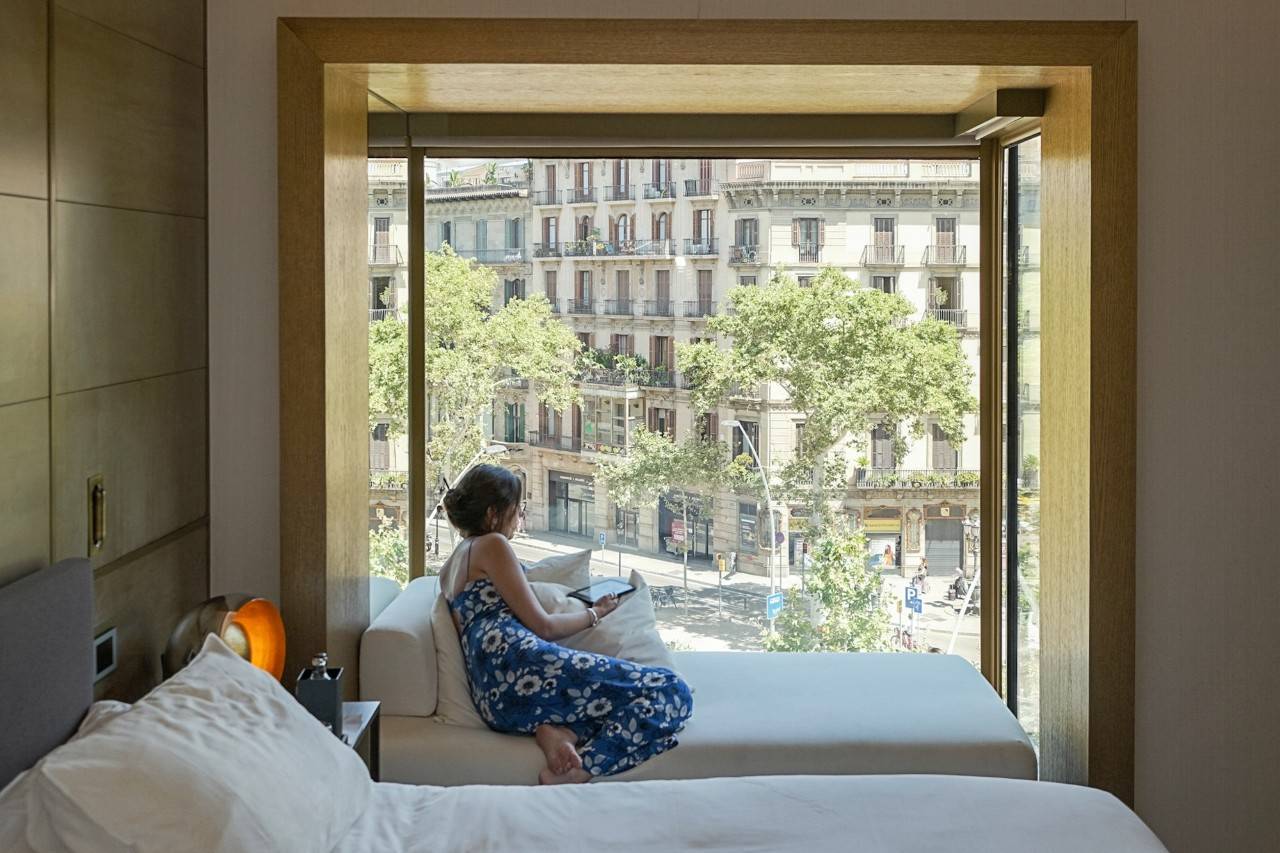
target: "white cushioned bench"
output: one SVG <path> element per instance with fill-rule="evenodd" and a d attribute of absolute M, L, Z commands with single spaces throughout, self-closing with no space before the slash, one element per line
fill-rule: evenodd
<path fill-rule="evenodd" d="M 1038 771 L 1035 753 L 1023 730 L 980 673 L 960 657 L 932 654 L 805 654 L 691 651 L 674 654 L 678 669 L 694 689 L 694 713 L 676 748 L 612 779 L 623 780 L 814 774 L 940 774 L 1035 779 Z M 534 783 L 544 760 L 533 739 L 443 723 L 434 717 L 437 685 L 430 613 L 439 588 L 434 577 L 414 581 L 380 613 L 366 632 L 361 645 L 360 697 L 382 701 L 382 780 L 433 785 Z"/>

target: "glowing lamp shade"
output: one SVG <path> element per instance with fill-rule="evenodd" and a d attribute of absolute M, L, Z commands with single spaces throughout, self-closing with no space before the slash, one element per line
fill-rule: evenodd
<path fill-rule="evenodd" d="M 188 663 L 198 652 L 209 632 L 216 634 L 230 647 L 255 666 L 269 673 L 278 680 L 282 677 L 285 657 L 285 630 L 279 611 L 269 600 L 242 595 L 216 596 L 192 609 L 180 619 L 171 634 L 162 659 L 164 677 L 169 677 Z"/>

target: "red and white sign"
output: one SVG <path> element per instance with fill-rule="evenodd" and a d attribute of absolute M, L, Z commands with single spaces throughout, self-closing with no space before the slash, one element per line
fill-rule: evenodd
<path fill-rule="evenodd" d="M 673 520 L 671 528 L 671 541 L 679 543 L 683 543 L 686 538 L 686 532 L 685 523 L 681 520 Z"/>

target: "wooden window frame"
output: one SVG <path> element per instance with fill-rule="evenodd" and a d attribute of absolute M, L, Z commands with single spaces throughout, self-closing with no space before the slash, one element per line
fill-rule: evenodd
<path fill-rule="evenodd" d="M 363 290 L 348 283 L 366 278 L 368 95 L 358 69 L 384 63 L 739 65 L 748 57 L 759 66 L 831 64 L 831 57 L 856 57 L 859 67 L 887 66 L 882 89 L 901 85 L 902 67 L 1002 66 L 1052 69 L 1040 128 L 1044 146 L 1042 215 L 1054 228 L 1046 232 L 1041 267 L 1045 282 L 1042 324 L 1042 609 L 1055 617 L 1043 627 L 1041 653 L 1041 777 L 1094 785 L 1132 803 L 1134 763 L 1134 535 L 1136 409 L 1136 25 L 1131 22 L 694 20 L 289 18 L 278 20 L 278 198 L 290 200 L 279 208 L 281 598 L 291 635 L 288 668 L 295 672 L 310 649 L 323 648 L 358 681 L 356 648 L 367 621 L 367 325 Z M 1000 472 L 999 281 L 999 137 L 981 141 L 983 243 L 981 360 L 983 471 Z M 854 157 L 854 147 L 782 144 L 717 146 L 718 157 Z M 561 157 L 704 157 L 705 147 L 660 143 L 628 150 L 593 144 Z M 998 607 L 983 607 L 983 672 L 1000 687 Z M 999 541 L 1000 478 L 987 475 L 982 482 L 983 542 Z M 425 495 L 412 476 L 409 494 L 411 547 L 424 536 Z M 983 596 L 1000 601 L 998 548 L 983 548 Z M 421 194 L 422 150 L 408 147 L 410 195 Z M 410 206 L 410 258 L 424 254 L 421 214 Z M 422 294 L 421 263 L 410 269 L 410 304 Z M 622 37 L 651 46 L 641 54 L 613 49 Z M 410 401 L 409 429 L 420 427 L 425 414 Z M 410 311 L 410 361 L 418 316 Z M 903 157 L 905 149 L 886 149 L 879 157 Z M 973 156 L 966 151 L 909 156 Z"/>

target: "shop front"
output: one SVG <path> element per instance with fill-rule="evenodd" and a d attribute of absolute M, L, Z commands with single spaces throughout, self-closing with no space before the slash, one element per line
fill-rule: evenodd
<path fill-rule="evenodd" d="M 869 564 L 883 571 L 900 571 L 902 566 L 902 509 L 898 507 L 881 507 L 868 507 L 863 516 L 863 531 L 866 536 L 868 544 Z"/>
<path fill-rule="evenodd" d="M 552 470 L 548 472 L 548 531 L 555 532 L 592 539 L 595 534 L 593 521 L 594 503 L 594 479 L 589 475 Z"/>
<path fill-rule="evenodd" d="M 958 569 L 965 569 L 964 529 L 965 506 L 945 503 L 925 506 L 925 550 L 931 574 L 948 578 Z"/>
<path fill-rule="evenodd" d="M 689 497 L 687 528 L 684 534 L 689 545 L 689 559 L 694 560 L 711 560 L 713 555 L 713 520 L 709 512 L 704 512 L 701 499 L 697 496 Z M 679 510 L 679 504 L 673 499 L 670 503 L 664 495 L 659 501 L 659 533 L 657 547 L 658 553 L 676 556 L 680 555 L 680 548 L 673 539 L 673 529 L 678 532 L 680 527 L 684 524 L 684 516 Z"/>

